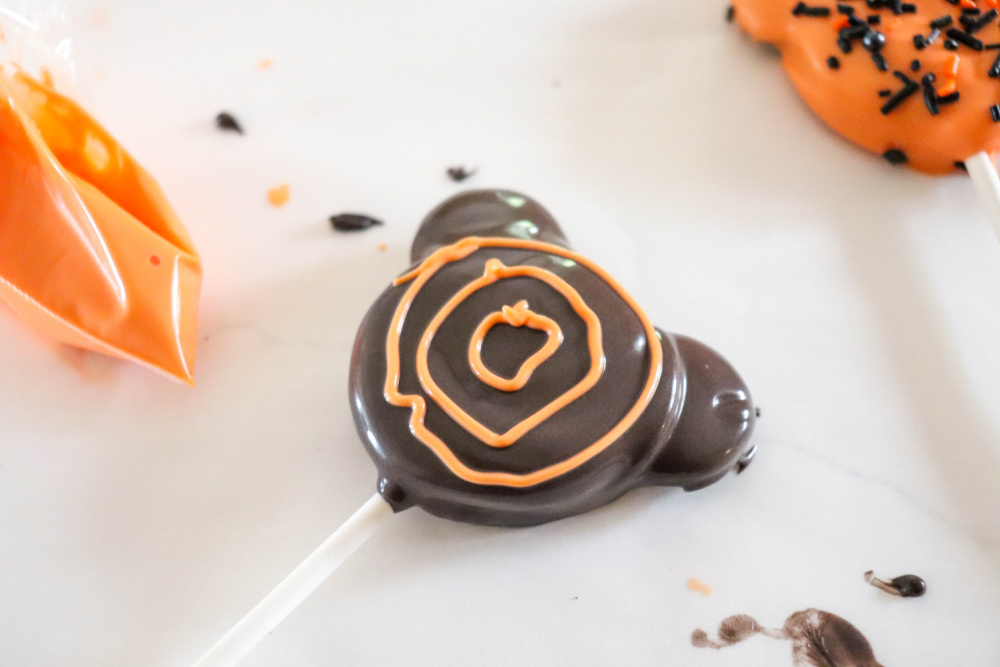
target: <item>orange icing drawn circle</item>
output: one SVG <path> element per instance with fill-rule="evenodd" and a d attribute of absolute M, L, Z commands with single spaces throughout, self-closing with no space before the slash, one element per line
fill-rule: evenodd
<path fill-rule="evenodd" d="M 410 283 L 394 312 L 386 339 L 386 378 L 383 395 L 392 406 L 411 408 L 409 426 L 413 435 L 432 451 L 452 473 L 462 480 L 475 484 L 526 488 L 554 479 L 579 467 L 605 450 L 628 430 L 639 418 L 652 399 L 662 374 L 662 348 L 654 327 L 639 305 L 610 274 L 587 258 L 559 246 L 531 240 L 500 238 L 468 237 L 434 252 L 417 267 L 393 281 L 396 286 Z M 399 393 L 400 365 L 400 338 L 409 308 L 422 288 L 438 270 L 447 264 L 465 258 L 483 247 L 530 249 L 567 258 L 588 269 L 607 283 L 631 308 L 643 326 L 650 355 L 649 373 L 639 397 L 623 418 L 606 433 L 574 455 L 543 468 L 527 473 L 513 473 L 477 470 L 463 463 L 444 441 L 423 424 L 427 408 L 425 399 L 421 395 Z M 563 280 L 550 272 L 534 267 L 505 267 L 497 260 L 491 270 L 538 270 L 559 281 Z M 418 368 L 418 376 L 426 391 L 428 377 L 422 376 Z M 424 349 L 423 339 L 428 337 L 425 331 L 418 352 Z M 593 344 L 593 332 L 589 332 L 589 342 Z M 462 424 L 468 431 L 470 426 Z"/>
<path fill-rule="evenodd" d="M 513 306 L 504 306 L 502 310 L 487 315 L 475 330 L 469 344 L 469 352 L 470 366 L 475 375 L 486 384 L 502 391 L 511 392 L 520 390 L 527 383 L 534 371 L 554 353 L 562 343 L 563 338 L 561 329 L 554 320 L 530 310 L 527 301 L 522 300 Z M 493 327 L 501 323 L 516 327 L 526 327 L 547 333 L 547 340 L 544 346 L 523 362 L 513 378 L 505 378 L 491 371 L 482 360 L 481 349 L 486 336 Z"/>
<path fill-rule="evenodd" d="M 456 422 L 488 446 L 502 448 L 512 445 L 525 434 L 592 388 L 599 380 L 605 367 L 600 320 L 575 289 L 565 281 L 549 271 L 538 267 L 524 266 L 507 267 L 495 258 L 486 262 L 483 276 L 467 285 L 449 300 L 428 325 L 417 348 L 416 363 L 418 377 L 427 394 Z M 438 328 L 460 303 L 479 290 L 500 280 L 519 276 L 529 276 L 544 282 L 562 294 L 588 326 L 588 345 L 591 361 L 590 370 L 577 384 L 503 434 L 497 434 L 470 416 L 436 384 L 429 369 L 427 358 L 431 342 Z"/>

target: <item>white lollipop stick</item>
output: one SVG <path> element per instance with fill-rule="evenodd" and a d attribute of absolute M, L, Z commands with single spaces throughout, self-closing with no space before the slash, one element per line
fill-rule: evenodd
<path fill-rule="evenodd" d="M 200 659 L 195 663 L 194 667 L 231 667 L 241 660 L 285 618 L 315 590 L 374 533 L 384 519 L 393 513 L 391 506 L 376 493 L 227 633 Z"/>
<path fill-rule="evenodd" d="M 980 199 L 986 210 L 992 226 L 999 240 L 1000 238 L 1000 179 L 998 175 L 996 166 L 990 155 L 981 151 L 968 158 L 964 162 L 969 175 L 979 195 Z"/>

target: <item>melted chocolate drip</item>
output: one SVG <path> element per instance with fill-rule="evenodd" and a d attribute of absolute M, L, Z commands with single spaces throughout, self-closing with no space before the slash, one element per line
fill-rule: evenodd
<path fill-rule="evenodd" d="M 636 313 L 602 277 L 579 262 L 530 247 L 482 247 L 437 269 L 408 306 L 398 339 L 400 359 L 398 393 L 425 397 L 425 425 L 468 468 L 520 475 L 569 459 L 610 430 L 637 401 L 650 370 L 649 339 Z M 411 408 L 394 406 L 386 400 L 387 338 L 393 316 L 412 282 L 389 287 L 369 310 L 358 332 L 351 364 L 349 390 L 356 427 L 379 472 L 379 491 L 397 511 L 416 505 L 435 515 L 474 523 L 515 526 L 538 524 L 583 512 L 610 502 L 638 485 L 664 485 L 700 489 L 750 462 L 749 438 L 756 411 L 745 384 L 724 359 L 698 341 L 657 330 L 653 341 L 662 348 L 662 375 L 648 405 L 631 427 L 593 458 L 553 478 L 525 487 L 472 483 L 459 477 L 410 429 Z M 605 368 L 596 385 L 505 448 L 488 447 L 455 421 L 428 396 L 414 368 L 421 335 L 438 312 L 459 290 L 483 275 L 486 262 L 495 258 L 507 266 L 540 267 L 573 287 L 602 322 Z M 590 366 L 585 323 L 562 295 L 543 281 L 522 276 L 504 279 L 476 291 L 451 312 L 436 331 L 427 352 L 428 371 L 443 391 L 480 423 L 499 434 L 539 410 L 581 380 Z M 507 191 L 483 190 L 459 194 L 436 207 L 421 224 L 410 253 L 417 264 L 437 250 L 471 236 L 539 241 L 568 249 L 567 237 L 546 210 L 527 196 Z M 467 353 L 472 333 L 486 315 L 521 301 L 558 323 L 565 340 L 536 370 L 521 390 L 507 393 L 484 383 L 471 370 Z M 482 358 L 494 373 L 508 376 L 543 343 L 536 330 L 499 324 L 483 339 Z"/>

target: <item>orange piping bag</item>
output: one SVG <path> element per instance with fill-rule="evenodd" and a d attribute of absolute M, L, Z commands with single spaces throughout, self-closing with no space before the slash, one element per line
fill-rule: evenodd
<path fill-rule="evenodd" d="M 133 361 L 193 385 L 193 367 L 197 337 L 197 314 L 201 280 L 201 261 L 187 233 L 155 181 L 106 130 L 73 101 L 10 65 L 0 68 L 0 298 L 40 334 L 54 341 Z"/>

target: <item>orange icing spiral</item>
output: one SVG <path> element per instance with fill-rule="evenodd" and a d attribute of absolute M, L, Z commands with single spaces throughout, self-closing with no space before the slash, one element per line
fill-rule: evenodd
<path fill-rule="evenodd" d="M 559 246 L 523 239 L 469 237 L 434 252 L 415 269 L 396 280 L 395 285 L 410 284 L 395 309 L 386 339 L 386 372 L 384 396 L 391 405 L 411 408 L 409 424 L 411 433 L 435 454 L 454 475 L 470 483 L 524 488 L 543 483 L 572 471 L 604 451 L 635 423 L 649 404 L 657 388 L 662 372 L 662 347 L 653 325 L 634 299 L 603 269 L 584 257 Z M 646 381 L 636 401 L 618 423 L 574 455 L 537 470 L 522 473 L 476 470 L 462 462 L 449 446 L 424 423 L 428 405 L 422 396 L 400 393 L 400 338 L 409 308 L 427 282 L 445 265 L 463 259 L 479 249 L 490 247 L 532 249 L 558 256 L 587 268 L 612 288 L 638 317 L 645 333 L 650 359 Z M 577 291 L 564 280 L 550 271 L 534 266 L 505 266 L 494 257 L 486 262 L 482 276 L 463 287 L 437 312 L 421 335 L 415 363 L 418 380 L 427 394 L 448 416 L 487 446 L 504 449 L 591 389 L 603 374 L 606 362 L 603 351 L 601 322 Z M 454 402 L 434 381 L 427 362 L 427 356 L 434 334 L 458 305 L 487 285 L 515 277 L 527 277 L 544 282 L 565 298 L 587 326 L 590 367 L 584 378 L 564 393 L 500 435 L 480 423 Z M 504 391 L 517 391 L 525 385 L 532 371 L 552 355 L 561 342 L 561 332 L 553 320 L 529 310 L 526 303 L 521 302 L 485 317 L 472 335 L 469 346 L 469 361 L 478 377 L 492 386 L 502 383 Z M 501 321 L 543 330 L 549 334 L 546 345 L 524 363 L 513 379 L 505 381 L 486 369 L 478 354 L 482 341 L 489 329 Z"/>

